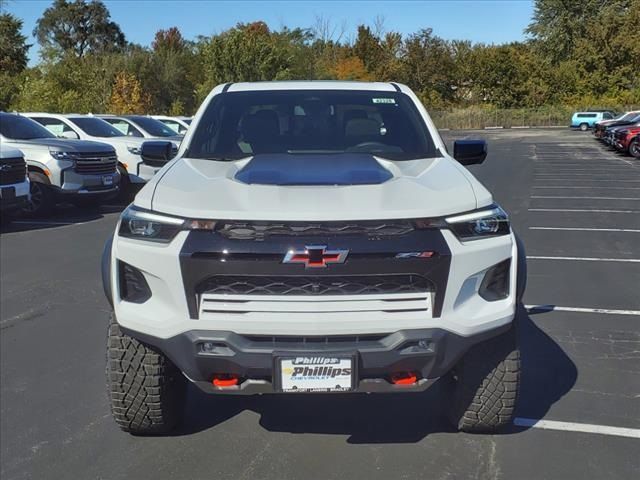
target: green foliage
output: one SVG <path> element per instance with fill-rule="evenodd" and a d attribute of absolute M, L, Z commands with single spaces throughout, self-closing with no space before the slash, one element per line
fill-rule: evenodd
<path fill-rule="evenodd" d="M 7 13 L 2 13 L 0 16 L 0 110 L 7 109 L 18 92 L 21 80 L 20 75 L 26 67 L 28 59 L 27 53 L 30 46 L 26 42 L 26 37 L 21 34 L 21 30 L 23 22 L 19 19 L 12 15 Z"/>
<path fill-rule="evenodd" d="M 55 0 L 38 22 L 35 31 L 44 59 L 37 67 L 25 69 L 27 47 L 20 31 L 21 21 L 7 14 L 0 15 L 0 108 L 65 112 L 105 112 L 111 109 L 177 115 L 193 113 L 212 88 L 221 83 L 266 80 L 307 79 L 335 79 L 393 81 L 408 84 L 435 115 L 440 127 L 468 126 L 566 123 L 571 109 L 616 108 L 640 104 L 640 0 L 536 0 L 535 16 L 527 30 L 528 41 L 499 45 L 474 44 L 461 40 L 443 40 L 428 27 L 406 37 L 394 31 L 385 32 L 377 19 L 374 27 L 359 25 L 354 41 L 348 41 L 322 18 L 313 29 L 271 29 L 263 22 L 240 24 L 221 33 L 188 41 L 176 27 L 158 31 L 150 47 L 127 44 L 117 24 L 113 23 L 103 2 L 95 0 Z"/>
<path fill-rule="evenodd" d="M 120 28 L 115 22 L 110 21 L 110 15 L 105 5 L 100 0 L 92 0 L 88 2 L 84 0 L 55 0 L 52 6 L 46 9 L 42 17 L 38 20 L 33 33 L 42 46 L 45 56 L 57 56 L 71 52 L 80 58 L 89 52 L 102 53 L 122 50 L 126 44 L 125 37 Z"/>

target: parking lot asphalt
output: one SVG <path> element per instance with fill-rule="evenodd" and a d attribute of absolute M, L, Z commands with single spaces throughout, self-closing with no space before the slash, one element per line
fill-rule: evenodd
<path fill-rule="evenodd" d="M 448 144 L 455 138 L 487 138 L 490 152 L 485 165 L 469 167 L 508 212 L 527 249 L 529 275 L 525 302 L 528 308 L 520 332 L 523 363 L 523 382 L 515 427 L 500 435 L 471 435 L 454 432 L 443 419 L 444 391 L 438 384 L 422 394 L 309 396 L 211 397 L 190 389 L 185 424 L 172 436 L 142 438 L 120 432 L 110 417 L 104 377 L 106 332 L 109 310 L 101 288 L 99 261 L 104 241 L 114 228 L 119 208 L 104 207 L 94 212 L 61 207 L 52 219 L 30 222 L 23 220 L 3 229 L 0 239 L 0 331 L 0 427 L 1 479 L 170 479 L 183 478 L 276 479 L 413 478 L 634 479 L 640 467 L 640 164 L 602 148 L 588 133 L 559 130 L 508 130 L 495 132 L 444 132 Z"/>

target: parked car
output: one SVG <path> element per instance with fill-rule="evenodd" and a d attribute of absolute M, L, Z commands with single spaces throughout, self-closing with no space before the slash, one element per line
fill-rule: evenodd
<path fill-rule="evenodd" d="M 596 138 L 601 139 L 604 137 L 606 129 L 611 126 L 622 125 L 626 124 L 626 122 L 633 122 L 634 119 L 640 115 L 640 111 L 628 111 L 610 120 L 596 122 L 593 133 Z"/>
<path fill-rule="evenodd" d="M 171 141 L 176 147 L 176 153 L 183 136 L 161 122 L 148 116 L 138 115 L 127 115 L 123 116 L 107 115 L 95 115 L 108 122 L 127 136 L 149 139 L 159 139 Z"/>
<path fill-rule="evenodd" d="M 619 127 L 614 134 L 613 145 L 618 151 L 629 154 L 637 158 L 640 157 L 640 124 L 636 122 L 636 124 L 624 127 Z"/>
<path fill-rule="evenodd" d="M 118 157 L 121 180 L 121 191 L 124 195 L 128 195 L 139 190 L 146 181 L 150 180 L 161 167 L 149 165 L 142 161 L 141 154 L 141 146 L 145 139 L 126 135 L 109 123 L 95 116 L 79 115 L 75 114 L 65 115 L 45 113 L 24 113 L 24 115 L 37 121 L 57 136 L 70 139 L 92 140 L 107 143 L 114 148 Z"/>
<path fill-rule="evenodd" d="M 615 122 L 606 127 L 605 131 L 602 135 L 601 140 L 610 147 L 614 148 L 615 135 L 617 131 L 622 130 L 628 127 L 633 126 L 640 123 L 640 115 L 637 116 L 628 121 L 621 122 Z"/>
<path fill-rule="evenodd" d="M 174 117 L 158 115 L 152 115 L 152 118 L 158 120 L 166 125 L 181 135 L 185 135 L 193 118 L 182 116 Z"/>
<path fill-rule="evenodd" d="M 0 143 L 0 222 L 7 223 L 27 205 L 30 197 L 30 188 L 26 165 L 23 153 L 19 150 Z"/>
<path fill-rule="evenodd" d="M 572 117 L 570 127 L 579 129 L 582 131 L 586 131 L 594 126 L 597 121 L 613 119 L 615 117 L 615 113 L 611 111 L 603 111 L 595 110 L 591 111 L 575 112 Z"/>
<path fill-rule="evenodd" d="M 421 392 L 442 377 L 453 397 L 446 403 L 455 429 L 492 432 L 512 421 L 519 387 L 520 367 L 517 327 L 526 280 L 526 255 L 505 214 L 482 184 L 463 165 L 481 164 L 487 155 L 483 140 L 456 140 L 451 156 L 419 98 L 407 86 L 389 83 L 292 81 L 219 85 L 211 92 L 186 136 L 186 150 L 140 191 L 105 246 L 102 266 L 104 289 L 113 310 L 108 336 L 107 374 L 113 418 L 123 430 L 137 434 L 155 434 L 172 430 L 184 414 L 186 381 L 211 394 L 242 395 L 277 392 L 292 396 L 324 392 Z M 169 142 L 144 143 L 143 158 L 169 155 Z"/>
<path fill-rule="evenodd" d="M 114 148 L 104 143 L 99 142 L 65 139 L 59 138 L 37 122 L 21 115 L 0 112 L 0 141 L 7 146 L 17 148 L 21 150 L 27 163 L 31 199 L 24 211 L 34 215 L 44 215 L 51 212 L 57 202 L 68 201 L 80 205 L 96 205 L 118 194 L 120 175 L 117 168 L 117 157 Z"/>

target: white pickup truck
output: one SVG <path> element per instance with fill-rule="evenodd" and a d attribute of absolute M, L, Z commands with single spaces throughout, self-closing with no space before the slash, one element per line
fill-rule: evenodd
<path fill-rule="evenodd" d="M 393 83 L 304 81 L 225 84 L 214 88 L 199 110 L 175 157 L 145 186 L 122 216 L 103 256 L 103 283 L 114 312 L 108 339 L 108 380 L 114 418 L 123 430 L 138 434 L 166 432 L 181 421 L 187 381 L 214 395 L 242 395 L 278 392 L 293 395 L 345 392 L 420 392 L 440 379 L 453 384 L 449 415 L 457 429 L 490 432 L 509 424 L 514 413 L 520 378 L 517 314 L 526 279 L 524 253 L 504 211 L 464 166 L 484 161 L 487 147 L 483 141 L 457 141 L 451 156 L 423 106 L 409 87 Z M 144 143 L 142 157 L 169 158 L 169 142 Z"/>

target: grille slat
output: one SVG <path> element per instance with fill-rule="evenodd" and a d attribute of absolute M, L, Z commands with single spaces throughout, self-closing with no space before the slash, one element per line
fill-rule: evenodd
<path fill-rule="evenodd" d="M 218 232 L 229 239 L 244 240 L 254 240 L 259 241 L 271 236 L 322 236 L 353 235 L 381 237 L 403 235 L 413 231 L 414 227 L 410 221 L 400 221 L 381 222 L 373 221 L 351 222 L 312 222 L 308 223 L 298 222 L 221 222 L 217 227 Z"/>
<path fill-rule="evenodd" d="M 388 275 L 366 276 L 230 276 L 223 275 L 212 277 L 201 283 L 197 293 L 237 295 L 310 295 L 314 296 L 335 295 L 358 295 L 416 293 L 431 291 L 430 282 L 424 277 L 417 275 Z"/>
<path fill-rule="evenodd" d="M 94 175 L 107 174 L 116 173 L 116 168 L 117 162 L 115 159 L 107 161 L 97 159 L 92 161 L 82 160 L 76 160 L 75 171 L 80 174 L 89 174 Z"/>

